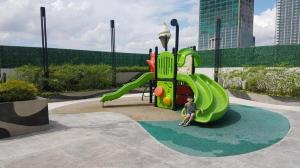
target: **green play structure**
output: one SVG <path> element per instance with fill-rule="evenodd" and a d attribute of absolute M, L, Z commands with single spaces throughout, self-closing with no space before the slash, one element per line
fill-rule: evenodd
<path fill-rule="evenodd" d="M 210 122 L 221 118 L 225 113 L 229 103 L 227 94 L 223 88 L 217 83 L 208 77 L 202 74 L 186 74 L 178 73 L 176 80 L 179 83 L 189 86 L 193 92 L 197 111 L 196 112 L 195 122 L 206 123 Z M 163 91 L 163 94 L 159 96 L 155 96 L 157 101 L 155 103 L 157 107 L 172 109 L 176 109 L 176 92 L 174 93 L 175 88 L 174 83 L 174 78 L 175 70 L 174 63 L 175 59 L 173 54 L 169 52 L 164 52 L 159 54 L 157 58 L 157 87 L 161 87 Z M 131 90 L 135 88 L 140 87 L 154 79 L 155 81 L 155 72 L 148 72 L 139 77 L 138 79 L 130 83 L 125 84 L 125 85 L 115 92 L 110 93 L 106 94 L 101 97 L 101 102 L 111 101 L 119 98 L 123 95 L 127 93 Z M 200 56 L 194 51 L 190 48 L 186 48 L 179 51 L 177 56 L 178 60 L 177 65 L 178 68 L 184 67 L 187 57 L 192 57 L 195 66 L 199 67 L 201 62 Z M 169 102 L 166 100 L 170 100 L 172 102 L 169 104 L 164 102 Z M 181 115 L 185 115 L 185 111 L 183 110 Z"/>
<path fill-rule="evenodd" d="M 147 83 L 150 83 L 150 103 L 152 103 L 152 95 L 153 91 L 152 87 L 154 86 L 154 105 L 159 108 L 164 108 L 172 110 L 176 110 L 185 103 L 187 96 L 194 96 L 194 101 L 196 105 L 196 114 L 194 121 L 201 123 L 208 123 L 220 119 L 225 113 L 229 104 L 229 98 L 226 92 L 219 84 L 203 74 L 195 74 L 195 67 L 201 67 L 201 56 L 195 51 L 195 47 L 191 48 L 185 48 L 178 51 L 176 46 L 172 53 L 167 51 L 158 54 L 158 49 L 156 46 L 155 52 L 150 54 L 150 60 L 147 61 L 150 68 L 150 72 L 144 74 L 134 81 L 124 85 L 118 90 L 114 92 L 106 94 L 101 97 L 101 102 L 111 101 L 119 98 L 133 89 L 142 86 Z M 183 117 L 186 115 L 184 108 L 181 113 Z"/>

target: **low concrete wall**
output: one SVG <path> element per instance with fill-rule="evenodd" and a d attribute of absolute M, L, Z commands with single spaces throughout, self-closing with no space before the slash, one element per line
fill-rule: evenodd
<path fill-rule="evenodd" d="M 263 94 L 253 93 L 241 90 L 228 90 L 229 96 L 245 99 L 264 103 L 272 104 L 290 106 L 299 106 L 300 108 L 300 98 L 287 97 L 273 96 L 265 95 Z"/>
<path fill-rule="evenodd" d="M 116 75 L 116 83 L 119 84 L 123 84 L 128 82 L 134 77 L 140 73 L 141 72 L 118 72 Z"/>
<path fill-rule="evenodd" d="M 44 130 L 48 128 L 49 121 L 48 112 L 48 103 L 47 99 L 42 98 L 38 98 L 34 100 L 24 101 L 8 102 L 0 103 L 0 138 L 7 138 L 7 137 L 20 135 L 34 132 Z"/>
<path fill-rule="evenodd" d="M 0 72 L 1 74 L 6 73 L 7 76 L 12 75 L 15 71 L 16 70 L 12 68 L 8 69 L 10 68 L 0 68 Z"/>

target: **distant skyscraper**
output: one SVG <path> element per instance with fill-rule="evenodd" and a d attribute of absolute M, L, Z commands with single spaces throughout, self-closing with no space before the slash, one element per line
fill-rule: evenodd
<path fill-rule="evenodd" d="M 221 48 L 241 48 L 245 47 L 254 46 L 255 41 L 253 35 L 253 22 L 254 4 L 254 0 L 200 0 L 199 28 L 199 50 L 213 49 L 215 44 L 216 19 L 219 18 L 222 20 L 221 29 Z"/>
<path fill-rule="evenodd" d="M 288 44 L 300 44 L 300 0 L 277 0 L 277 10 L 276 31 L 276 43 L 279 44 L 283 45 Z"/>

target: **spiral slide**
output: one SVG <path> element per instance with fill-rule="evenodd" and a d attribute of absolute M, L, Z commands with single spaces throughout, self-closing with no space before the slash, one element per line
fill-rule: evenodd
<path fill-rule="evenodd" d="M 149 73 L 145 73 L 136 80 L 132 82 L 128 83 L 124 85 L 119 89 L 116 91 L 111 93 L 105 94 L 102 96 L 100 101 L 102 102 L 111 101 L 119 98 L 125 94 L 129 92 L 129 91 L 142 86 L 149 81 L 154 79 L 154 74 L 151 72 L 147 72 Z"/>
<path fill-rule="evenodd" d="M 196 106 L 196 115 L 195 120 L 196 122 L 205 123 L 211 122 L 220 119 L 225 113 L 229 104 L 229 98 L 226 92 L 219 84 L 212 80 L 208 77 L 202 74 L 188 75 L 182 74 L 178 74 L 178 80 L 181 81 L 185 82 L 186 84 L 190 86 L 194 93 L 195 102 Z M 185 111 L 183 110 L 181 115 L 185 115 Z"/>

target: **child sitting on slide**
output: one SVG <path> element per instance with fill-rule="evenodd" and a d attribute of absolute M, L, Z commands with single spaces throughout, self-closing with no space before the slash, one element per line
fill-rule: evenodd
<path fill-rule="evenodd" d="M 178 124 L 181 126 L 185 126 L 183 127 L 189 126 L 195 115 L 195 109 L 196 107 L 194 102 L 194 98 L 192 97 L 188 97 L 187 100 L 188 101 L 184 106 L 186 112 L 186 116 L 181 123 Z"/>

